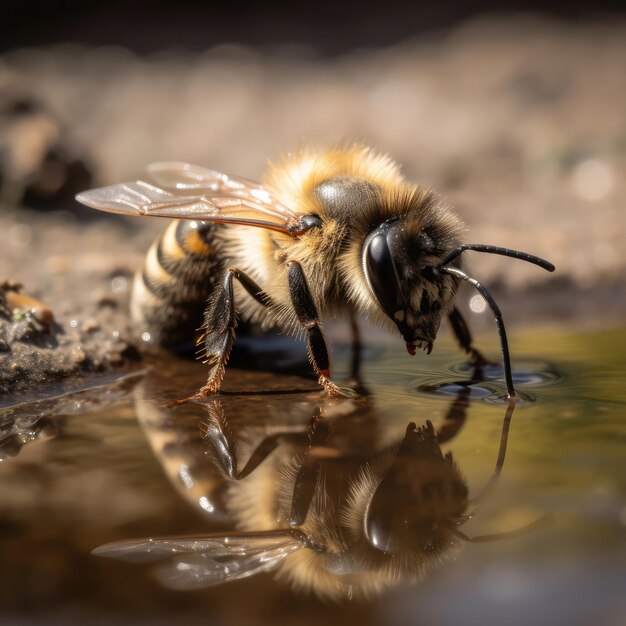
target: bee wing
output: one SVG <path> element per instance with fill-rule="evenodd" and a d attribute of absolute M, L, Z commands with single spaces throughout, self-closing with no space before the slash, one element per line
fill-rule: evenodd
<path fill-rule="evenodd" d="M 186 590 L 211 586 L 243 578 L 272 569 L 285 557 L 303 546 L 304 537 L 295 532 L 285 531 L 272 531 L 253 533 L 236 533 L 225 535 L 207 535 L 203 537 L 176 537 L 122 541 L 106 544 L 93 550 L 92 554 L 138 563 L 165 561 L 156 571 L 160 583 L 171 589 Z"/>
<path fill-rule="evenodd" d="M 78 194 L 76 198 L 79 202 L 96 209 L 125 214 L 197 220 L 255 226 L 292 234 L 298 228 L 298 215 L 278 201 L 265 189 L 257 183 L 185 163 L 173 162 L 151 164 L 147 170 L 157 185 L 140 180 L 89 190 Z"/>
<path fill-rule="evenodd" d="M 190 191 L 197 192 L 222 192 L 230 190 L 240 190 L 244 188 L 250 190 L 264 190 L 259 183 L 240 177 L 231 176 L 220 172 L 183 162 L 169 161 L 167 162 L 158 162 L 148 165 L 146 169 L 151 179 L 156 184 L 164 189 L 174 192 L 186 193 Z"/>

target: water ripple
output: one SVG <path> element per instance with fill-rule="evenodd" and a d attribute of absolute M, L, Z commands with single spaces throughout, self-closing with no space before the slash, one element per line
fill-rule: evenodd
<path fill-rule="evenodd" d="M 433 371 L 421 375 L 419 381 L 414 381 L 412 389 L 423 395 L 453 397 L 462 394 L 472 400 L 478 400 L 498 404 L 505 403 L 507 399 L 505 378 L 503 369 L 500 365 L 490 364 L 477 369 L 467 362 L 450 364 L 444 371 Z M 522 402 L 536 402 L 541 396 L 541 389 L 558 383 L 563 379 L 563 375 L 552 364 L 544 362 L 530 362 L 514 368 L 512 374 L 518 397 Z M 534 389 L 539 389 L 540 393 L 534 393 Z"/>

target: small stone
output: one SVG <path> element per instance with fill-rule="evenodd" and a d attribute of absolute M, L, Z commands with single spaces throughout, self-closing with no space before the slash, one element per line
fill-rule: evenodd
<path fill-rule="evenodd" d="M 138 349 L 133 345 L 126 342 L 127 341 L 120 340 L 114 344 L 107 354 L 107 358 L 112 365 L 119 365 L 128 361 L 137 361 L 141 360 L 141 355 Z"/>
<path fill-rule="evenodd" d="M 77 346 L 72 349 L 71 356 L 72 360 L 75 364 L 79 365 L 85 362 L 87 358 L 87 354 L 81 346 Z"/>
<path fill-rule="evenodd" d="M 100 325 L 95 319 L 91 318 L 83 323 L 82 327 L 82 331 L 88 333 L 92 333 L 100 329 Z"/>
<path fill-rule="evenodd" d="M 114 366 L 118 366 L 123 364 L 124 360 L 122 356 L 119 352 L 114 351 L 107 353 L 106 357 L 110 365 Z"/>
<path fill-rule="evenodd" d="M 142 357 L 140 352 L 136 346 L 132 344 L 126 342 L 122 342 L 123 349 L 119 351 L 121 355 L 125 360 L 134 361 L 140 361 Z"/>
<path fill-rule="evenodd" d="M 97 299 L 97 306 L 100 308 L 105 308 L 118 309 L 119 304 L 115 298 L 109 296 L 105 296 Z"/>

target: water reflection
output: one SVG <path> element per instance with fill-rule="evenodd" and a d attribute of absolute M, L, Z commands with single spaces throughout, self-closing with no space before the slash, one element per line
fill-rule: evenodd
<path fill-rule="evenodd" d="M 4 407 L 0 400 L 0 462 L 18 455 L 24 446 L 36 442 L 54 438 L 61 432 L 64 420 L 68 415 L 78 414 L 117 403 L 127 395 L 129 391 L 145 372 L 141 371 L 111 373 L 92 378 L 82 384 L 76 383 L 72 386 L 67 386 L 60 383 L 50 389 L 45 389 L 46 395 L 42 394 L 42 399 L 31 399 L 37 395 L 35 391 L 31 394 L 31 398 L 21 403 L 14 403 Z"/>
<path fill-rule="evenodd" d="M 499 536 L 468 537 L 460 530 L 494 484 L 503 466 L 514 402 L 504 408 L 499 452 L 491 479 L 475 499 L 451 452 L 443 453 L 440 446 L 460 434 L 469 402 L 469 390 L 463 387 L 452 400 L 442 425 L 437 431 L 430 421 L 405 423 L 404 434 L 389 433 L 371 398 L 320 401 L 319 394 L 246 396 L 222 396 L 206 403 L 167 408 L 156 402 L 148 378 L 135 388 L 136 414 L 153 449 L 171 481 L 193 506 L 198 507 L 214 521 L 228 525 L 228 530 L 197 537 L 148 538 L 115 542 L 96 548 L 95 554 L 136 562 L 160 562 L 155 573 L 162 584 L 175 590 L 207 587 L 269 571 L 296 587 L 329 598 L 372 596 L 393 585 L 418 581 L 459 552 L 463 541 L 489 541 Z M 501 535 L 506 537 L 530 530 L 532 526 Z"/>

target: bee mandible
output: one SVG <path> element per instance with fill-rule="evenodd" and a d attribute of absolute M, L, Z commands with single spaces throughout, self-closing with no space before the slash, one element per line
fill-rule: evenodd
<path fill-rule="evenodd" d="M 322 386 L 334 395 L 342 392 L 330 379 L 330 354 L 320 320 L 325 316 L 360 314 L 401 334 L 410 355 L 419 348 L 430 354 L 443 316 L 447 316 L 460 345 L 474 359 L 483 358 L 473 346 L 468 326 L 453 301 L 461 280 L 473 285 L 489 304 L 497 323 L 508 395 L 515 396 L 506 332 L 499 307 L 484 285 L 462 270 L 461 256 L 465 250 L 497 254 L 528 261 L 552 272 L 555 266 L 537 256 L 503 247 L 461 243 L 462 222 L 431 189 L 405 181 L 396 162 L 357 143 L 322 151 L 303 150 L 270 167 L 263 184 L 184 163 L 163 161 L 147 167 L 152 183 L 139 180 L 78 193 L 77 201 L 94 208 L 124 214 L 176 219 L 148 251 L 143 269 L 136 277 L 131 305 L 133 317 L 161 344 L 175 343 L 201 325 L 202 332 L 197 341 L 209 370 L 207 382 L 191 399 L 203 399 L 219 392 L 235 337 L 238 316 L 243 320 L 306 335 L 309 358 Z"/>

